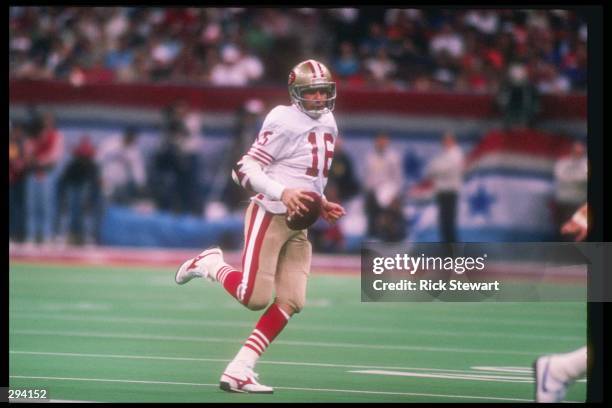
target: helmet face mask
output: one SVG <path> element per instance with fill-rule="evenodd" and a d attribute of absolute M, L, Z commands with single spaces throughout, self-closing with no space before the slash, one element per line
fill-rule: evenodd
<path fill-rule="evenodd" d="M 318 116 L 333 111 L 335 106 L 336 92 L 336 85 L 329 70 L 320 62 L 313 60 L 308 60 L 300 63 L 293 68 L 289 75 L 288 87 L 290 96 L 293 103 L 303 112 L 311 116 Z M 303 97 L 305 93 L 314 92 L 317 90 L 324 90 L 328 96 L 319 103 L 315 100 Z M 322 107 L 316 106 L 321 104 Z"/>

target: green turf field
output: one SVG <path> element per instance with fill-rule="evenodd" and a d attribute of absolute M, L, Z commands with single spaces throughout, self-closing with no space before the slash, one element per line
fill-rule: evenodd
<path fill-rule="evenodd" d="M 528 402 L 534 398 L 530 364 L 538 354 L 571 351 L 586 343 L 586 304 L 577 302 L 551 303 L 360 303 L 360 281 L 358 276 L 315 275 L 310 279 L 307 307 L 293 318 L 256 366 L 262 383 L 276 387 L 273 395 L 228 394 L 218 389 L 219 376 L 251 331 L 261 312 L 247 311 L 216 284 L 197 279 L 184 286 L 175 285 L 173 268 L 141 268 L 58 266 L 12 263 L 10 267 L 10 387 L 15 388 L 45 388 L 50 399 L 113 402 L 393 402 Z M 584 381 L 574 384 L 565 399 L 569 401 L 585 401 L 586 385 Z"/>

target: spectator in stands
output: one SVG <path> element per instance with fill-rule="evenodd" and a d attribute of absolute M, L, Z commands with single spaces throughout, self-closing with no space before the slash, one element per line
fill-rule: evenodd
<path fill-rule="evenodd" d="M 164 211 L 172 211 L 182 204 L 178 202 L 177 191 L 177 170 L 180 166 L 180 157 L 178 143 L 176 140 L 184 130 L 180 128 L 177 123 L 171 123 L 163 130 L 162 139 L 159 148 L 152 156 L 150 176 L 148 180 L 151 193 L 157 209 Z"/>
<path fill-rule="evenodd" d="M 340 54 L 334 62 L 332 66 L 335 74 L 340 78 L 337 79 L 347 79 L 359 73 L 360 69 L 360 62 L 354 50 L 354 46 L 350 41 L 345 41 L 340 44 Z"/>
<path fill-rule="evenodd" d="M 130 67 L 134 63 L 135 49 L 131 47 L 129 34 L 125 34 L 117 38 L 117 44 L 111 48 L 111 50 L 105 55 L 105 66 L 110 69 L 117 71 L 119 75 Z"/>
<path fill-rule="evenodd" d="M 9 147 L 9 237 L 10 241 L 23 242 L 26 234 L 26 223 L 25 212 L 26 200 L 26 177 L 28 158 L 26 148 L 26 139 L 25 130 L 23 124 L 19 122 L 13 122 L 10 124 Z"/>
<path fill-rule="evenodd" d="M 462 186 L 462 181 L 464 161 L 464 155 L 457 143 L 453 132 L 447 131 L 444 135 L 442 140 L 443 150 L 440 154 L 434 157 L 425 170 L 425 177 L 433 181 L 438 209 L 438 220 L 440 235 L 440 241 L 450 243 L 457 242 L 456 225 L 457 203 L 458 195 Z"/>
<path fill-rule="evenodd" d="M 555 191 L 556 205 L 556 222 L 559 227 L 572 216 L 580 206 L 583 203 L 587 200 L 588 164 L 585 146 L 582 142 L 577 141 L 573 144 L 571 154 L 561 158 L 556 162 L 554 169 L 555 183 L 556 187 Z"/>
<path fill-rule="evenodd" d="M 197 172 L 194 168 L 193 156 L 184 149 L 184 142 L 188 137 L 188 131 L 180 122 L 174 121 L 169 124 L 164 133 L 162 142 L 159 149 L 153 156 L 151 174 L 149 181 L 150 187 L 157 209 L 165 211 L 169 211 L 179 214 L 194 213 L 196 208 L 194 201 L 202 195 L 195 177 Z"/>
<path fill-rule="evenodd" d="M 377 225 L 378 237 L 385 242 L 398 242 L 404 239 L 407 235 L 407 223 L 403 209 L 403 198 L 399 195 L 394 198 L 389 206 L 382 211 L 377 221 Z"/>
<path fill-rule="evenodd" d="M 397 65 L 388 55 L 386 48 L 380 47 L 373 57 L 367 59 L 364 63 L 365 68 L 371 75 L 374 81 L 373 85 L 380 88 L 389 88 L 393 87 L 392 79 L 397 70 Z"/>
<path fill-rule="evenodd" d="M 69 231 L 68 243 L 76 245 L 82 245 L 88 243 L 99 243 L 99 235 L 98 235 L 102 204 L 101 197 L 101 184 L 99 168 L 95 160 L 95 149 L 87 135 L 81 137 L 80 141 L 73 151 L 72 157 L 65 167 L 59 178 L 57 190 L 58 198 L 58 226 L 62 224 L 61 220 L 65 209 L 67 208 Z"/>
<path fill-rule="evenodd" d="M 458 71 L 455 61 L 447 52 L 443 52 L 435 57 L 436 66 L 432 73 L 433 78 L 436 82 L 440 90 L 451 91 L 457 83 Z"/>
<path fill-rule="evenodd" d="M 198 41 L 197 37 L 190 37 L 186 41 L 175 61 L 172 68 L 169 80 L 174 82 L 183 83 L 187 83 L 200 82 L 208 69 L 206 62 L 206 53 L 204 47 Z"/>
<path fill-rule="evenodd" d="M 150 44 L 151 56 L 153 60 L 153 68 L 151 72 L 154 79 L 163 80 L 169 79 L 172 71 L 174 67 L 174 63 L 182 48 L 182 43 L 177 40 L 171 33 L 164 32 L 162 33 L 156 33 L 152 38 L 152 43 Z"/>
<path fill-rule="evenodd" d="M 360 35 L 358 23 L 360 11 L 356 8 L 334 8 L 328 10 L 328 14 L 330 22 L 329 24 L 334 28 L 333 32 L 334 32 L 338 42 L 348 41 L 352 41 Z"/>
<path fill-rule="evenodd" d="M 231 44 L 224 46 L 221 52 L 221 61 L 215 66 L 212 69 L 210 78 L 211 84 L 219 86 L 244 86 L 257 80 L 263 75 L 263 65 L 259 59 L 253 55 L 244 55 L 238 46 Z"/>
<path fill-rule="evenodd" d="M 450 23 L 444 23 L 440 31 L 433 36 L 430 43 L 430 53 L 434 56 L 446 55 L 451 57 L 453 60 L 457 60 L 463 55 L 464 49 L 464 40 L 460 33 L 454 30 Z"/>
<path fill-rule="evenodd" d="M 32 119 L 30 131 L 31 138 L 28 142 L 28 149 L 32 152 L 28 166 L 29 171 L 27 181 L 27 211 L 27 241 L 31 243 L 48 243 L 52 237 L 55 185 L 55 170 L 63 155 L 64 143 L 64 138 L 62 134 L 55 126 L 54 116 L 50 113 L 45 113 L 42 117 L 35 113 Z"/>
<path fill-rule="evenodd" d="M 265 67 L 260 57 L 249 48 L 241 43 L 240 42 L 238 46 L 241 56 L 239 63 L 239 65 L 246 74 L 248 81 L 250 85 L 259 83 L 265 73 Z"/>
<path fill-rule="evenodd" d="M 109 137 L 102 142 L 98 150 L 97 161 L 101 170 L 102 190 L 105 201 L 118 204 L 129 205 L 137 198 L 143 195 L 146 181 L 146 175 L 143 157 L 137 143 L 138 139 L 138 134 L 135 128 L 129 127 L 124 130 L 122 135 Z"/>
<path fill-rule="evenodd" d="M 132 80 L 130 81 L 134 82 L 142 79 L 139 78 L 153 78 L 154 63 L 148 57 L 147 50 L 139 50 L 135 56 L 134 64 L 129 71 L 124 73 L 124 77 L 127 81 Z"/>
<path fill-rule="evenodd" d="M 203 121 L 201 113 L 190 103 L 187 100 L 181 99 L 177 107 L 177 113 L 180 120 L 182 120 L 186 127 L 188 132 L 188 149 L 198 149 L 201 144 L 201 136 Z"/>
<path fill-rule="evenodd" d="M 386 210 L 391 209 L 393 202 L 397 199 L 401 192 L 403 185 L 403 178 L 400 157 L 394 150 L 389 148 L 389 138 L 386 133 L 382 132 L 376 136 L 374 143 L 374 150 L 369 153 L 366 157 L 365 179 L 366 201 L 366 210 L 368 221 L 368 235 L 375 237 L 385 236 L 386 232 L 382 230 L 388 225 L 388 221 L 384 219 Z"/>
<path fill-rule="evenodd" d="M 538 91 L 528 77 L 527 69 L 524 64 L 518 63 L 513 63 L 508 70 L 508 78 L 497 96 L 497 102 L 503 114 L 504 128 L 532 126 L 535 118 L 539 111 L 539 98 Z"/>
<path fill-rule="evenodd" d="M 466 25 L 474 28 L 486 36 L 493 36 L 499 31 L 499 13 L 494 10 L 472 10 L 467 12 L 464 18 L 464 21 Z"/>
<path fill-rule="evenodd" d="M 186 165 L 185 173 L 192 176 L 179 178 L 178 188 L 184 200 L 184 207 L 186 212 L 195 215 L 201 214 L 203 205 L 203 197 L 200 177 L 201 173 L 199 170 L 201 166 L 200 157 L 202 146 L 201 132 L 202 124 L 202 119 L 200 114 L 185 100 L 179 100 L 175 106 L 176 117 L 181 127 L 184 131 L 183 136 L 178 139 L 178 144 L 181 154 L 184 158 Z"/>
<path fill-rule="evenodd" d="M 587 51 L 585 41 L 573 39 L 573 42 L 569 41 L 566 47 L 566 53 L 562 56 L 561 65 L 560 67 L 564 75 L 566 75 L 571 81 L 573 90 L 578 89 L 586 89 L 587 75 Z"/>
<path fill-rule="evenodd" d="M 486 74 L 483 60 L 478 57 L 470 58 L 470 61 L 466 61 L 460 74 L 456 81 L 455 86 L 456 90 L 461 90 L 465 92 L 476 93 L 484 93 L 490 91 L 490 86 L 489 79 Z"/>
<path fill-rule="evenodd" d="M 367 58 L 376 55 L 379 49 L 388 47 L 388 40 L 385 34 L 383 25 L 376 22 L 370 23 L 368 35 L 364 38 L 360 44 L 359 51 L 362 58 Z"/>
<path fill-rule="evenodd" d="M 343 139 L 339 137 L 335 142 L 334 153 L 334 157 L 329 171 L 328 186 L 332 186 L 337 190 L 338 196 L 337 202 L 341 203 L 343 206 L 360 192 L 360 186 L 357 180 L 354 172 L 352 160 L 343 147 Z"/>
<path fill-rule="evenodd" d="M 543 66 L 542 91 L 586 90 L 586 24 L 576 12 L 564 10 L 435 10 L 370 8 L 366 9 L 286 9 L 152 8 L 127 8 L 11 7 L 9 17 L 9 78 L 70 79 L 76 84 L 94 81 L 165 81 L 200 82 L 230 85 L 249 84 L 277 77 L 286 60 L 298 60 L 310 51 L 322 52 L 321 59 L 331 61 L 338 60 L 346 41 L 358 44 L 359 62 L 374 57 L 381 47 L 387 49 L 390 58 L 398 67 L 398 77 L 419 89 L 432 85 L 453 91 L 465 91 L 467 66 L 459 63 L 470 47 L 483 62 L 483 67 L 495 66 L 489 86 L 501 81 L 509 61 L 532 59 L 533 66 Z M 369 86 L 359 74 L 353 74 L 349 83 L 353 86 Z M 226 54 L 222 59 L 236 60 L 217 64 L 215 53 Z M 233 57 L 227 47 L 236 49 L 244 56 Z M 95 66 L 104 61 L 105 67 Z"/>
<path fill-rule="evenodd" d="M 552 63 L 541 63 L 539 69 L 539 76 L 536 87 L 537 87 L 539 93 L 544 94 L 561 94 L 568 93 L 571 88 L 571 80 L 563 74 L 559 73 L 558 69 Z"/>

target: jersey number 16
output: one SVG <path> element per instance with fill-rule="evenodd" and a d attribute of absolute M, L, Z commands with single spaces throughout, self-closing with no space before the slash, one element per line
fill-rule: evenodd
<path fill-rule="evenodd" d="M 333 158 L 334 151 L 333 148 L 334 144 L 334 140 L 333 136 L 329 133 L 324 133 L 323 138 L 323 145 L 325 153 L 324 157 L 323 174 L 324 177 L 328 177 L 329 169 L 331 165 L 331 161 Z M 312 147 L 311 154 L 312 152 L 312 163 L 311 167 L 306 170 L 307 175 L 316 177 L 319 175 L 318 160 L 318 151 L 317 138 L 315 132 L 310 132 L 308 136 L 308 140 Z M 331 144 L 331 149 L 329 148 Z"/>

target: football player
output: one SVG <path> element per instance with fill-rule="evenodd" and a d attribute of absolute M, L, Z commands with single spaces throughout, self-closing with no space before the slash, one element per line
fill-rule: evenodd
<path fill-rule="evenodd" d="M 181 285 L 194 278 L 204 278 L 221 284 L 227 292 L 250 310 L 261 310 L 267 307 L 253 331 L 235 357 L 224 370 L 220 380 L 220 389 L 230 392 L 273 393 L 273 388 L 259 383 L 254 367 L 258 359 L 283 329 L 292 315 L 299 312 L 304 305 L 312 251 L 306 230 L 295 231 L 287 227 L 285 216 L 301 216 L 307 209 L 303 200 L 314 201 L 304 192 L 313 191 L 322 196 L 321 216 L 332 224 L 346 213 L 343 207 L 326 199 L 324 193 L 338 132 L 333 113 L 336 96 L 336 86 L 328 67 L 313 59 L 297 64 L 289 74 L 288 87 L 292 105 L 288 106 L 280 105 L 271 110 L 264 120 L 261 131 L 248 151 L 235 166 L 232 173 L 234 180 L 246 189 L 255 192 L 246 211 L 244 234 L 245 239 L 241 271 L 226 263 L 221 249 L 216 247 L 205 250 L 197 256 L 184 262 L 177 271 L 175 281 Z"/>
<path fill-rule="evenodd" d="M 536 389 L 536 402 L 560 402 L 565 396 L 568 386 L 577 379 L 585 375 L 587 367 L 587 347 L 584 346 L 574 351 L 561 354 L 544 355 L 536 359 L 533 364 L 534 370 Z M 585 204 L 562 226 L 561 233 L 569 235 L 573 235 L 575 241 L 583 241 L 586 237 L 588 232 L 587 213 L 587 204 Z"/>

